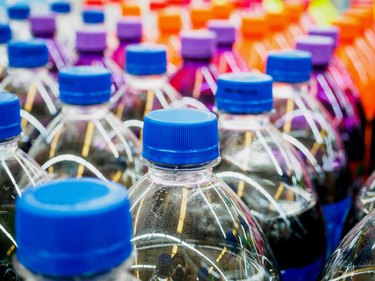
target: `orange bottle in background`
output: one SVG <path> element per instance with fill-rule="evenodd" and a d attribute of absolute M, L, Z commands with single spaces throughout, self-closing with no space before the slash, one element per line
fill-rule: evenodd
<path fill-rule="evenodd" d="M 206 28 L 207 24 L 208 21 L 211 20 L 212 16 L 211 9 L 208 7 L 192 7 L 190 10 L 190 25 L 192 29 L 202 29 Z"/>
<path fill-rule="evenodd" d="M 159 36 L 157 40 L 157 43 L 163 44 L 167 46 L 168 62 L 176 66 L 181 63 L 181 59 L 180 54 L 181 44 L 179 34 L 182 29 L 182 24 L 181 15 L 176 11 L 168 10 L 159 12 L 158 19 Z"/>
<path fill-rule="evenodd" d="M 289 21 L 290 23 L 288 28 L 289 32 L 289 33 L 292 37 L 292 43 L 294 46 L 294 43 L 295 39 L 304 35 L 305 35 L 305 32 L 302 25 L 301 19 L 305 9 L 303 4 L 296 3 L 292 2 L 288 2 L 284 3 L 284 10 L 285 14 L 289 17 Z"/>
<path fill-rule="evenodd" d="M 212 19 L 229 19 L 234 11 L 235 7 L 233 3 L 229 1 L 222 1 L 224 2 L 213 3 L 211 7 L 212 17 Z"/>
<path fill-rule="evenodd" d="M 293 47 L 289 41 L 288 43 L 288 37 L 287 33 L 288 33 L 287 29 L 289 25 L 289 17 L 282 11 L 270 11 L 266 13 L 266 17 L 268 22 L 269 28 L 269 38 L 271 46 L 271 50 L 283 50 L 290 49 Z"/>
<path fill-rule="evenodd" d="M 235 46 L 246 62 L 251 69 L 255 69 L 264 73 L 267 56 L 271 48 L 270 43 L 267 37 L 269 31 L 269 27 L 268 22 L 265 16 L 260 14 L 255 15 L 247 15 L 242 18 L 241 33 L 241 38 Z"/>
<path fill-rule="evenodd" d="M 123 2 L 121 6 L 122 14 L 124 16 L 141 16 L 141 9 L 140 5 L 133 3 L 129 3 Z"/>

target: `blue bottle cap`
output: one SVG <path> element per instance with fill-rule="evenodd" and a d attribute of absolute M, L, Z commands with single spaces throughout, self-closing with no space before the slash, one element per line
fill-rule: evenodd
<path fill-rule="evenodd" d="M 274 82 L 296 83 L 300 83 L 309 81 L 311 76 L 312 68 L 312 58 L 310 53 L 302 51 L 293 50 L 291 51 L 282 51 L 274 52 L 270 53 L 268 57 L 266 69 L 266 73 L 273 77 Z"/>
<path fill-rule="evenodd" d="M 18 136 L 22 131 L 21 127 L 20 106 L 19 98 L 15 95 L 10 93 L 6 93 L 2 92 L 4 93 L 0 93 L 0 111 L 2 116 L 0 119 L 0 141 L 4 141 L 11 138 Z"/>
<path fill-rule="evenodd" d="M 39 67 L 47 65 L 49 58 L 48 50 L 44 40 L 36 39 L 32 39 L 27 41 L 10 41 L 8 44 L 8 52 L 9 66 L 17 68 L 32 68 Z"/>
<path fill-rule="evenodd" d="M 167 69 L 167 60 L 166 49 L 163 45 L 149 44 L 136 44 L 130 45 L 126 48 L 126 73 L 133 75 L 158 75 L 166 73 Z"/>
<path fill-rule="evenodd" d="M 0 44 L 4 44 L 8 42 L 12 37 L 12 33 L 9 24 L 0 24 Z"/>
<path fill-rule="evenodd" d="M 109 101 L 111 92 L 111 85 L 112 85 L 110 72 L 103 68 L 86 66 L 80 66 L 64 69 L 59 72 L 58 77 L 60 96 L 60 100 L 66 104 L 79 105 L 92 105 L 105 103 Z"/>
<path fill-rule="evenodd" d="M 103 11 L 98 9 L 87 9 L 82 12 L 82 14 L 83 22 L 87 24 L 99 24 L 104 23 L 105 19 L 105 16 Z"/>
<path fill-rule="evenodd" d="M 25 4 L 19 3 L 20 4 L 15 4 L 11 6 L 9 6 L 7 10 L 8 16 L 11 20 L 25 20 L 29 17 L 30 13 L 30 8 L 29 6 Z"/>
<path fill-rule="evenodd" d="M 22 194 L 17 200 L 16 207 L 16 240 L 18 245 L 17 256 L 18 261 L 29 270 L 38 274 L 51 276 L 66 277 L 95 274 L 108 271 L 120 265 L 131 255 L 132 249 L 131 239 L 132 233 L 132 220 L 130 210 L 130 204 L 125 187 L 114 183 L 109 183 L 96 179 L 83 178 L 81 179 L 73 179 L 59 180 L 41 185 L 37 188 L 29 189 Z"/>
<path fill-rule="evenodd" d="M 164 110 L 158 110 L 151 112 L 144 117 L 143 142 L 143 149 L 142 156 L 149 161 L 161 165 L 194 165 L 206 163 L 214 160 L 219 157 L 218 132 L 218 124 L 216 116 L 212 113 L 191 109 L 168 109 Z"/>
<path fill-rule="evenodd" d="M 50 8 L 52 12 L 60 14 L 67 14 L 71 12 L 71 6 L 70 2 L 66 1 L 56 1 L 52 3 L 51 2 Z"/>
<path fill-rule="evenodd" d="M 220 75 L 217 83 L 216 104 L 217 108 L 221 111 L 236 114 L 258 114 L 264 112 L 271 111 L 273 107 L 272 86 L 272 77 L 267 75 L 248 72 L 250 73 L 229 73 Z"/>

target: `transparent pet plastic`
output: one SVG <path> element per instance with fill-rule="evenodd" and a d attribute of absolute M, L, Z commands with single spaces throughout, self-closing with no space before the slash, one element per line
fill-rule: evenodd
<path fill-rule="evenodd" d="M 44 134 L 39 136 L 35 143 L 29 152 L 29 155 L 42 165 L 51 174 L 58 178 L 75 177 L 95 177 L 120 183 L 126 187 L 130 187 L 138 178 L 144 174 L 143 166 L 138 157 L 141 144 L 131 130 L 123 126 L 121 122 L 109 111 L 108 105 L 104 104 L 103 105 L 87 106 L 80 106 L 64 105 L 61 112 L 51 123 Z"/>
<path fill-rule="evenodd" d="M 28 20 L 12 20 L 9 22 L 12 32 L 12 39 L 19 40 L 28 40 L 32 38 L 32 36 L 30 32 L 30 26 Z"/>
<path fill-rule="evenodd" d="M 271 252 L 263 234 L 248 210 L 228 186 L 213 174 L 212 168 L 217 162 L 203 166 L 186 168 L 176 167 L 157 167 L 148 162 L 149 172 L 129 190 L 129 197 L 132 203 L 133 226 L 134 230 L 133 241 L 136 252 L 135 262 L 131 269 L 135 276 L 141 280 L 255 280 L 259 281 L 279 280 L 278 271 L 275 265 Z"/>
<path fill-rule="evenodd" d="M 5 44 L 0 44 L 0 82 L 6 77 L 7 73 L 8 62 L 7 45 Z"/>
<path fill-rule="evenodd" d="M 322 281 L 330 280 L 341 281 L 369 281 L 375 279 L 375 259 L 374 252 L 375 230 L 375 211 L 373 211 L 368 215 L 348 233 L 342 241 L 339 246 L 329 259 L 323 272 L 320 279 Z"/>
<path fill-rule="evenodd" d="M 313 189 L 306 170 L 293 148 L 284 140 L 280 132 L 270 122 L 269 113 L 257 115 L 230 115 L 222 113 L 219 119 L 219 126 L 221 135 L 220 142 L 222 162 L 215 169 L 217 176 L 226 182 L 252 212 L 252 214 L 260 224 L 270 244 L 282 273 L 290 269 L 300 269 L 315 264 L 315 273 L 300 272 L 300 276 L 305 280 L 316 280 L 319 271 L 323 265 L 326 241 L 323 218 L 316 194 Z"/>
<path fill-rule="evenodd" d="M 39 134 L 39 133 L 44 131 L 44 127 L 49 123 L 58 112 L 60 108 L 60 104 L 57 99 L 58 95 L 58 87 L 56 82 L 49 74 L 46 68 L 36 68 L 32 69 L 20 68 L 8 68 L 8 74 L 0 84 L 0 88 L 5 91 L 16 94 L 20 101 L 22 110 L 21 115 L 23 118 L 22 123 L 24 135 L 21 141 L 21 146 L 26 152 L 30 148 L 31 144 Z"/>
<path fill-rule="evenodd" d="M 12 267 L 12 257 L 16 249 L 17 244 L 15 240 L 14 220 L 15 212 L 15 205 L 16 199 L 27 187 L 31 187 L 43 182 L 48 181 L 48 175 L 26 154 L 18 148 L 18 138 L 14 138 L 0 143 L 0 202 L 0 280 L 8 281 L 9 280 L 18 280 L 15 272 Z"/>

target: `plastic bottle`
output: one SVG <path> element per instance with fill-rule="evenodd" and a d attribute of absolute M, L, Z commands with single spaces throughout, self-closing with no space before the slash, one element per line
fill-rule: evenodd
<path fill-rule="evenodd" d="M 24 134 L 21 141 L 21 146 L 23 150 L 28 151 L 32 143 L 39 134 L 44 131 L 43 126 L 46 126 L 58 112 L 60 105 L 57 100 L 58 94 L 58 90 L 57 83 L 49 73 L 47 68 L 48 64 L 48 50 L 44 41 L 36 39 L 27 41 L 10 41 L 8 45 L 8 56 L 9 66 L 7 70 L 8 74 L 0 84 L 0 88 L 6 91 L 16 94 L 20 100 L 21 106 L 23 110 L 22 115 L 23 119 L 22 124 Z"/>
<path fill-rule="evenodd" d="M 177 104 L 182 98 L 180 94 L 169 84 L 167 74 L 167 66 L 166 49 L 163 45 L 141 44 L 136 45 L 129 45 L 126 50 L 126 58 L 127 62 L 126 67 L 126 84 L 117 92 L 112 101 L 115 105 L 113 112 L 122 120 L 136 120 L 143 121 L 144 116 L 149 112 L 158 109 L 169 108 L 173 104 Z M 135 129 L 136 134 L 139 135 L 140 131 Z"/>
<path fill-rule="evenodd" d="M 133 44 L 137 44 L 141 42 L 143 37 L 142 32 L 142 23 L 140 17 L 124 17 L 118 21 L 117 26 L 117 35 L 119 42 L 118 46 L 112 55 L 112 59 L 123 69 L 125 69 L 125 50 L 129 45 Z"/>
<path fill-rule="evenodd" d="M 74 50 L 75 40 L 75 32 L 78 25 L 78 19 L 74 17 L 73 11 L 72 10 L 72 6 L 70 2 L 65 0 L 63 1 L 55 1 L 50 4 L 50 9 L 56 16 L 57 32 L 57 36 L 58 40 L 70 50 Z"/>
<path fill-rule="evenodd" d="M 27 4 L 23 4 L 22 3 L 18 4 L 15 4 L 11 6 L 9 6 L 7 11 L 9 20 L 9 23 L 12 31 L 13 37 L 13 39 L 18 40 L 26 40 L 31 38 L 30 29 L 28 21 L 28 19 L 30 12 L 30 8 Z"/>
<path fill-rule="evenodd" d="M 168 11 L 163 11 L 158 14 L 157 22 L 159 30 L 159 35 L 155 42 L 166 45 L 167 47 L 168 62 L 175 66 L 179 65 L 181 62 L 181 58 L 180 54 L 181 50 L 181 44 L 179 36 L 182 29 L 182 23 L 181 16 L 178 12 L 167 10 Z"/>
<path fill-rule="evenodd" d="M 106 69 L 87 67 L 74 67 L 59 71 L 59 77 L 60 99 L 63 104 L 61 112 L 53 120 L 44 134 L 39 136 L 29 153 L 31 157 L 48 169 L 49 173 L 58 178 L 91 176 L 114 181 L 129 187 L 143 174 L 143 168 L 137 157 L 140 152 L 140 143 L 131 130 L 122 125 L 121 121 L 111 113 L 108 105 L 111 89 L 110 73 Z"/>
<path fill-rule="evenodd" d="M 355 103 L 353 105 L 338 85 L 328 68 L 332 60 L 332 51 L 334 48 L 334 41 L 330 38 L 319 36 L 305 36 L 307 37 L 298 38 L 296 42 L 296 48 L 300 50 L 310 52 L 312 56 L 313 72 L 311 80 L 311 85 L 310 94 L 314 95 L 328 111 L 334 123 L 334 126 L 338 128 L 346 151 L 351 169 L 353 181 L 360 177 L 360 172 L 363 168 L 363 134 L 360 117 L 356 109 Z"/>
<path fill-rule="evenodd" d="M 294 3 L 290 3 L 286 2 L 284 6 L 285 6 L 283 11 L 288 17 L 289 24 L 287 30 L 287 40 L 292 47 L 295 43 L 296 38 L 303 36 L 305 33 L 301 23 L 301 18 L 304 12 L 304 8 L 302 4 Z"/>
<path fill-rule="evenodd" d="M 271 46 L 271 50 L 284 50 L 291 49 L 292 47 L 286 35 L 289 24 L 289 19 L 287 14 L 281 11 L 267 11 L 266 18 L 268 22 L 269 28 L 269 39 Z"/>
<path fill-rule="evenodd" d="M 190 24 L 192 29 L 205 29 L 209 20 L 210 20 L 212 16 L 211 13 L 211 9 L 208 7 L 203 7 L 205 6 L 201 7 L 192 7 L 190 10 Z"/>
<path fill-rule="evenodd" d="M 213 60 L 213 63 L 217 69 L 219 73 L 236 72 L 242 72 L 249 71 L 249 68 L 241 56 L 233 46 L 236 40 L 236 30 L 235 26 L 228 21 L 222 20 L 213 20 L 208 22 L 208 29 L 216 33 L 217 39 L 217 51 L 216 55 Z"/>
<path fill-rule="evenodd" d="M 121 185 L 86 178 L 79 180 L 75 179 L 61 180 L 42 185 L 35 189 L 30 189 L 17 201 L 16 214 L 16 224 L 18 247 L 14 263 L 17 270 L 25 281 L 81 280 L 122 281 L 130 281 L 137 280 L 128 271 L 132 261 L 132 253 L 133 247 L 131 243 L 132 231 L 132 219 L 129 211 L 130 205 L 126 192 Z"/>
<path fill-rule="evenodd" d="M 15 199 L 28 187 L 32 187 L 44 181 L 48 180 L 47 174 L 32 160 L 22 151 L 18 147 L 17 143 L 20 138 L 21 132 L 21 128 L 20 105 L 17 96 L 7 93 L 0 93 L 0 111 L 3 116 L 0 120 L 0 186 L 1 190 L 0 205 L 0 279 L 5 281 L 10 280 L 18 280 L 17 276 L 12 267 L 12 257 L 17 246 L 14 227 L 14 219 Z"/>
<path fill-rule="evenodd" d="M 234 11 L 234 7 L 235 8 L 232 2 L 230 1 L 213 1 L 212 5 L 211 6 L 211 11 L 212 19 L 219 20 L 229 20 L 231 17 Z"/>
<path fill-rule="evenodd" d="M 226 182 L 243 201 L 260 224 L 269 241 L 282 275 L 282 280 L 306 280 L 316 281 L 318 273 L 324 265 L 326 246 L 325 228 L 318 198 L 313 188 L 307 172 L 295 151 L 270 121 L 271 112 L 273 108 L 272 91 L 272 78 L 268 75 L 249 73 L 227 74 L 219 76 L 216 97 L 216 106 L 219 111 L 220 144 L 222 161 L 215 169 L 217 176 Z"/>
<path fill-rule="evenodd" d="M 8 61 L 7 44 L 12 37 L 12 33 L 9 24 L 1 24 L 0 22 L 0 82 L 6 77 L 7 73 Z"/>
<path fill-rule="evenodd" d="M 114 88 L 113 93 L 116 93 L 124 84 L 124 79 L 123 70 L 109 57 L 105 55 L 107 48 L 107 34 L 105 30 L 101 28 L 92 29 L 92 30 L 83 28 L 77 31 L 76 38 L 76 49 L 78 56 L 78 58 L 75 64 L 77 66 L 88 66 L 103 67 L 107 69 L 111 72 L 112 81 Z"/>
<path fill-rule="evenodd" d="M 333 280 L 342 281 L 352 280 L 369 281 L 374 280 L 375 273 L 374 258 L 372 254 L 374 246 L 375 220 L 375 210 L 374 210 L 368 215 L 347 234 L 342 241 L 339 246 L 329 259 L 324 270 L 321 274 L 320 280 L 323 281 Z"/>
<path fill-rule="evenodd" d="M 275 110 L 271 118 L 276 127 L 282 131 L 285 137 L 299 152 L 308 170 L 314 186 L 321 202 L 326 225 L 327 237 L 327 247 L 328 253 L 332 252 L 339 242 L 343 225 L 351 203 L 350 175 L 348 171 L 346 155 L 336 127 L 321 103 L 308 93 L 309 84 L 312 67 L 312 59 L 309 53 L 301 51 L 283 51 L 269 54 L 267 64 L 267 73 L 273 77 L 275 82 L 273 91 L 274 97 Z"/>
<path fill-rule="evenodd" d="M 255 69 L 261 72 L 264 72 L 265 68 L 266 59 L 271 46 L 267 36 L 269 32 L 269 26 L 266 17 L 261 15 L 247 15 L 242 18 L 241 34 L 242 35 L 236 47 L 250 68 L 251 69 Z"/>
<path fill-rule="evenodd" d="M 262 233 L 249 211 L 227 185 L 213 173 L 212 168 L 219 163 L 218 128 L 216 116 L 211 113 L 188 109 L 171 109 L 154 111 L 148 114 L 144 120 L 142 157 L 149 168 L 149 172 L 129 190 L 134 227 L 134 244 L 137 251 L 133 270 L 136 277 L 142 280 L 213 280 L 279 280 L 273 257 Z"/>
<path fill-rule="evenodd" d="M 216 34 L 210 31 L 186 31 L 181 34 L 181 43 L 182 41 L 181 55 L 183 58 L 183 63 L 171 77 L 170 82 L 173 87 L 185 97 L 191 97 L 196 99 L 203 103 L 209 110 L 212 110 L 214 106 L 214 94 L 216 91 L 217 70 L 211 62 L 216 52 Z"/>
<path fill-rule="evenodd" d="M 141 10 L 141 6 L 135 1 L 134 3 L 130 2 L 129 3 L 125 2 L 124 1 L 121 5 L 122 16 L 141 16 L 142 12 Z"/>
<path fill-rule="evenodd" d="M 48 49 L 49 55 L 49 69 L 51 73 L 57 77 L 57 72 L 62 69 L 73 64 L 73 55 L 69 53 L 67 49 L 59 42 L 55 36 L 56 32 L 56 20 L 55 16 L 49 15 L 39 15 L 37 16 L 31 16 L 29 20 L 31 28 L 32 35 L 36 38 L 45 40 L 46 45 Z"/>

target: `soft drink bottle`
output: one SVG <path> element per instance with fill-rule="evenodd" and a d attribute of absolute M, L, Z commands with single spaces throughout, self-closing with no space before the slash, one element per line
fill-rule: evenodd
<path fill-rule="evenodd" d="M 119 42 L 118 46 L 112 55 L 112 59 L 123 69 L 125 69 L 126 62 L 125 61 L 125 55 L 127 46 L 133 44 L 137 44 L 141 42 L 143 37 L 142 32 L 142 25 L 141 18 L 137 17 L 124 17 L 118 21 L 117 26 L 117 35 Z"/>
<path fill-rule="evenodd" d="M 375 262 L 373 252 L 374 247 L 375 219 L 375 210 L 374 210 L 368 215 L 349 232 L 344 238 L 336 250 L 329 259 L 322 273 L 321 274 L 320 281 L 336 280 L 339 281 L 353 281 L 357 280 L 362 281 L 369 281 L 374 280 L 375 274 Z"/>
<path fill-rule="evenodd" d="M 190 25 L 192 29 L 205 29 L 209 20 L 210 20 L 212 16 L 211 13 L 211 9 L 208 7 L 202 6 L 204 7 L 192 7 L 190 10 Z"/>
<path fill-rule="evenodd" d="M 121 88 L 112 99 L 114 106 L 113 112 L 122 120 L 136 120 L 143 121 L 144 116 L 149 112 L 157 109 L 161 109 L 176 105 L 182 98 L 180 94 L 169 84 L 167 76 L 167 60 L 166 49 L 163 45 L 149 44 L 138 44 L 136 45 L 129 45 L 126 50 L 126 79 L 126 85 Z M 135 129 L 136 134 L 139 135 L 140 131 Z"/>
<path fill-rule="evenodd" d="M 180 54 L 181 50 L 181 44 L 179 36 L 180 32 L 182 28 L 182 24 L 181 15 L 177 12 L 167 10 L 169 11 L 163 11 L 159 13 L 157 22 L 158 20 L 159 35 L 155 42 L 166 45 L 167 47 L 168 62 L 175 66 L 179 65 L 181 62 L 181 58 Z"/>
<path fill-rule="evenodd" d="M 269 241 L 282 275 L 283 280 L 306 280 L 316 281 L 317 276 L 325 261 L 326 242 L 324 222 L 318 199 L 304 166 L 295 152 L 277 129 L 270 121 L 270 115 L 273 108 L 272 89 L 272 78 L 268 75 L 248 73 L 228 74 L 219 76 L 216 97 L 216 106 L 219 111 L 220 144 L 222 161 L 215 169 L 217 176 L 226 182 L 243 201 L 260 224 Z"/>
<path fill-rule="evenodd" d="M 363 159 L 363 138 L 361 120 L 354 104 L 353 105 L 338 85 L 328 68 L 332 60 L 332 51 L 334 48 L 334 43 L 332 39 L 320 36 L 305 36 L 307 37 L 298 38 L 296 42 L 296 48 L 300 50 L 310 52 L 312 56 L 313 72 L 310 87 L 310 94 L 316 97 L 330 114 L 335 126 L 339 129 L 340 135 L 344 145 L 351 169 L 352 175 L 352 181 L 357 180 L 357 175 L 359 178 Z"/>
<path fill-rule="evenodd" d="M 217 68 L 211 63 L 216 52 L 216 34 L 210 31 L 186 31 L 181 34 L 182 47 L 181 52 L 183 59 L 183 63 L 175 73 L 170 77 L 170 82 L 173 87 L 185 97 L 191 97 L 196 99 L 203 103 L 209 110 L 213 110 L 214 104 L 214 94 L 216 90 Z"/>
<path fill-rule="evenodd" d="M 107 30 L 114 32 L 116 29 L 117 22 L 121 19 L 121 2 L 123 1 L 117 0 L 111 0 L 107 1 L 104 7 L 105 18 L 107 19 L 106 22 Z"/>
<path fill-rule="evenodd" d="M 70 50 L 74 50 L 75 40 L 75 31 L 78 25 L 79 20 L 75 17 L 73 12 L 71 2 L 64 0 L 62 1 L 55 1 L 50 4 L 50 9 L 52 13 L 56 15 L 57 32 L 57 36 L 58 40 Z"/>
<path fill-rule="evenodd" d="M 347 219 L 343 233 L 345 235 L 359 222 L 375 208 L 374 192 L 375 190 L 375 170 L 365 182 L 363 186 L 359 192 L 353 203 Z"/>
<path fill-rule="evenodd" d="M 288 19 L 288 24 L 286 36 L 288 41 L 292 47 L 295 43 L 296 38 L 303 36 L 305 33 L 300 22 L 300 20 L 304 12 L 304 8 L 302 4 L 293 4 L 289 3 L 284 5 L 285 6 L 283 12 L 287 15 Z"/>
<path fill-rule="evenodd" d="M 241 56 L 233 46 L 236 40 L 236 34 L 237 32 L 235 26 L 228 21 L 222 20 L 213 20 L 208 22 L 208 29 L 216 33 L 217 39 L 217 52 L 213 60 L 213 63 L 216 67 L 219 73 L 236 72 L 242 72 L 249 71 L 249 68 Z"/>
<path fill-rule="evenodd" d="M 143 168 L 137 156 L 140 152 L 140 143 L 131 130 L 122 125 L 121 121 L 111 113 L 108 104 L 111 91 L 111 81 L 110 74 L 106 69 L 87 67 L 73 67 L 59 72 L 60 99 L 63 104 L 61 111 L 53 120 L 44 134 L 40 135 L 31 149 L 29 155 L 48 170 L 50 174 L 60 178 L 73 177 L 92 176 L 117 182 L 129 187 L 143 174 Z"/>
<path fill-rule="evenodd" d="M 267 37 L 269 30 L 269 26 L 266 17 L 261 15 L 247 15 L 242 18 L 241 34 L 241 38 L 238 43 L 236 47 L 250 68 L 250 69 L 254 69 L 264 73 L 266 60 L 269 51 L 271 47 L 270 43 Z"/>
<path fill-rule="evenodd" d="M 73 62 L 73 55 L 68 52 L 67 48 L 60 43 L 55 36 L 56 34 L 56 20 L 55 16 L 49 15 L 39 15 L 35 16 L 31 16 L 29 20 L 31 28 L 32 35 L 36 38 L 44 40 L 48 49 L 49 53 L 49 68 L 51 73 L 57 77 L 57 72 L 62 69 L 68 66 L 71 66 Z"/>
<path fill-rule="evenodd" d="M 288 20 L 288 15 L 281 11 L 267 11 L 266 18 L 268 22 L 269 28 L 269 39 L 271 46 L 271 50 L 282 50 L 291 49 L 292 47 L 291 43 L 288 40 L 286 35 L 289 21 Z"/>
<path fill-rule="evenodd" d="M 309 53 L 301 51 L 272 52 L 267 59 L 267 74 L 271 75 L 275 81 L 274 88 L 275 113 L 270 117 L 275 126 L 282 131 L 285 137 L 299 152 L 308 170 L 322 205 L 326 225 L 328 254 L 332 251 L 338 244 L 345 219 L 351 203 L 350 175 L 347 166 L 348 165 L 344 148 L 336 127 L 322 104 L 309 94 L 309 84 L 312 68 L 312 59 Z"/>
<path fill-rule="evenodd" d="M 17 275 L 12 268 L 12 257 L 17 246 L 14 227 L 14 219 L 15 199 L 28 187 L 32 187 L 44 181 L 48 180 L 47 174 L 17 146 L 21 135 L 21 128 L 20 105 L 17 96 L 7 93 L 0 93 L 0 111 L 3 116 L 0 120 L 0 186 L 1 190 L 0 205 L 0 279 L 5 281 L 18 280 Z"/>
<path fill-rule="evenodd" d="M 131 241 L 132 233 L 132 219 L 130 213 L 130 204 L 126 191 L 123 186 L 94 179 L 72 179 L 55 181 L 24 192 L 23 196 L 17 201 L 16 210 L 16 224 L 18 248 L 14 262 L 17 271 L 25 281 L 51 281 L 55 280 L 78 281 L 90 280 L 95 281 L 132 281 L 137 279 L 128 272 L 133 256 L 132 252 L 133 248 Z"/>
<path fill-rule="evenodd" d="M 0 84 L 0 88 L 6 91 L 16 94 L 20 100 L 23 120 L 22 123 L 24 134 L 22 138 L 21 146 L 26 152 L 39 133 L 44 132 L 44 128 L 58 112 L 60 106 L 57 100 L 58 92 L 57 84 L 48 71 L 48 49 L 44 41 L 36 39 L 27 41 L 10 41 L 8 45 L 8 56 L 9 66 L 7 70 L 8 74 Z"/>
<path fill-rule="evenodd" d="M 218 128 L 216 116 L 212 113 L 189 109 L 170 109 L 153 111 L 144 118 L 142 157 L 149 168 L 148 173 L 137 182 L 129 191 L 134 227 L 133 243 L 137 249 L 133 272 L 141 280 L 202 280 L 279 280 L 278 272 L 268 245 L 263 234 L 247 208 L 230 188 L 212 172 L 212 168 L 219 163 Z"/>
<path fill-rule="evenodd" d="M 12 37 L 12 33 L 9 24 L 1 24 L 0 22 L 0 82 L 7 76 L 8 61 L 7 44 Z"/>
<path fill-rule="evenodd" d="M 124 79 L 123 70 L 109 57 L 105 55 L 107 48 L 107 34 L 105 30 L 101 28 L 91 29 L 86 29 L 84 28 L 77 31 L 76 38 L 76 47 L 78 58 L 75 64 L 77 66 L 88 66 L 103 67 L 107 69 L 111 72 L 113 87 L 113 93 L 117 92 L 125 83 Z"/>
<path fill-rule="evenodd" d="M 211 11 L 212 19 L 219 20 L 229 20 L 231 17 L 233 13 L 235 8 L 234 4 L 230 1 L 213 1 L 212 5 L 211 6 Z"/>
<path fill-rule="evenodd" d="M 7 13 L 8 13 L 9 22 L 12 32 L 13 35 L 13 39 L 18 40 L 26 40 L 31 38 L 30 27 L 28 22 L 28 18 L 30 13 L 30 7 L 25 3 L 19 3 L 8 7 Z"/>

